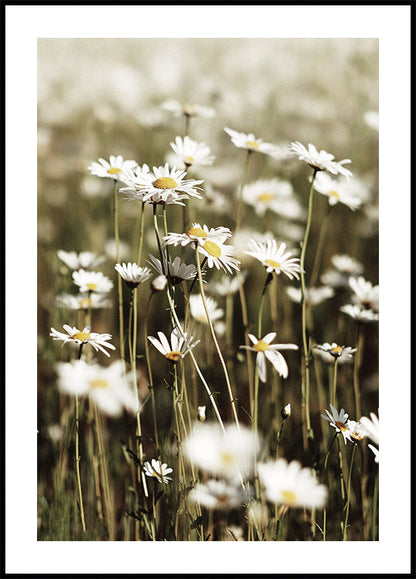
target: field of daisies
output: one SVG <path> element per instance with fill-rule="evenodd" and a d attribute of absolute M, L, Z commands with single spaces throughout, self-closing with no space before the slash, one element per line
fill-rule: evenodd
<path fill-rule="evenodd" d="M 100 40 L 42 39 L 38 50 L 38 541 L 378 541 L 378 475 L 379 453 L 378 390 L 378 60 L 376 40 L 349 40 Z"/>

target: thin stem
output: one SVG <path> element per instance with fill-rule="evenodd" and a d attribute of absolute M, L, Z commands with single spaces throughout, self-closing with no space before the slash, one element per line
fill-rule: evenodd
<path fill-rule="evenodd" d="M 124 339 L 124 330 L 123 309 L 123 305 L 122 282 L 121 276 L 117 275 L 118 281 L 118 299 L 119 321 L 120 352 L 121 359 L 125 360 Z M 119 244 L 118 201 L 118 197 L 117 182 L 118 181 L 114 180 L 113 197 L 113 211 L 114 227 L 116 247 L 116 263 L 119 263 Z"/>
<path fill-rule="evenodd" d="M 357 325 L 357 334 L 356 351 L 354 359 L 353 381 L 354 387 L 355 402 L 356 412 L 356 419 L 359 420 L 361 416 L 361 399 L 359 383 L 359 373 L 361 364 L 361 360 L 364 337 L 362 331 L 362 327 L 359 322 Z"/>
<path fill-rule="evenodd" d="M 234 397 L 226 365 L 219 346 L 213 326 L 211 321 L 206 303 L 205 293 L 204 290 L 202 277 L 201 264 L 199 255 L 198 246 L 195 251 L 197 269 L 198 271 L 199 284 L 201 296 L 203 303 L 207 320 L 214 343 L 223 369 L 226 382 L 230 398 L 233 414 L 238 429 L 239 427 L 239 422 L 236 407 L 236 400 Z"/>
<path fill-rule="evenodd" d="M 315 254 L 314 266 L 313 267 L 310 279 L 310 287 L 314 287 L 317 281 L 323 252 L 324 242 L 328 224 L 329 222 L 329 217 L 332 206 L 327 203 L 326 208 L 326 212 L 321 224 L 319 233 L 319 237 L 317 247 Z"/>
<path fill-rule="evenodd" d="M 253 414 L 254 389 L 253 374 L 253 368 L 252 353 L 250 349 L 249 350 L 250 342 L 248 336 L 249 332 L 248 323 L 248 313 L 247 306 L 243 284 L 244 281 L 240 271 L 238 271 L 237 275 L 239 278 L 239 291 L 242 315 L 242 319 L 244 328 L 245 348 L 247 363 L 249 389 L 250 411 L 251 417 Z"/>
<path fill-rule="evenodd" d="M 140 233 L 138 250 L 137 263 L 140 266 L 142 250 L 143 245 L 144 231 L 144 211 L 145 203 L 143 202 L 141 203 L 140 220 Z"/>
<path fill-rule="evenodd" d="M 235 227 L 234 234 L 235 235 L 240 226 L 241 216 L 243 201 L 243 190 L 246 182 L 248 171 L 249 163 L 252 151 L 248 149 L 245 161 L 242 180 L 240 186 L 239 194 L 239 198 L 237 212 L 236 223 Z"/>
<path fill-rule="evenodd" d="M 75 395 L 75 451 L 76 473 L 78 490 L 80 514 L 83 530 L 85 533 L 86 528 L 84 512 L 81 481 L 80 470 L 80 461 L 81 459 L 79 451 L 79 425 L 80 421 L 79 414 L 79 400 L 77 392 Z M 83 343 L 80 344 L 78 359 L 81 359 Z"/>
<path fill-rule="evenodd" d="M 336 406 L 336 392 L 337 378 L 338 358 L 337 356 L 334 361 L 333 381 L 333 387 L 332 400 L 332 404 L 335 408 Z"/>
<path fill-rule="evenodd" d="M 349 512 L 350 504 L 350 490 L 352 473 L 353 463 L 357 445 L 355 443 L 354 445 L 350 463 L 348 479 L 347 490 L 347 498 L 346 511 L 343 530 L 343 541 L 347 541 L 347 528 Z"/>
<path fill-rule="evenodd" d="M 154 424 L 154 431 L 156 450 L 157 455 L 159 456 L 160 452 L 159 440 L 158 435 L 157 414 L 153 380 L 152 371 L 150 361 L 148 338 L 148 323 L 150 312 L 151 301 L 154 293 L 151 293 L 148 301 L 145 315 L 144 320 L 144 339 L 145 355 L 148 375 L 149 381 L 149 386 L 151 397 L 153 418 Z"/>

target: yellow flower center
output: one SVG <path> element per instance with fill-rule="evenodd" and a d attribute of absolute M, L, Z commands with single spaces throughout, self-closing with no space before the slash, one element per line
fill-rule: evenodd
<path fill-rule="evenodd" d="M 72 335 L 71 338 L 75 340 L 79 340 L 83 342 L 86 342 L 90 337 L 90 333 L 79 331 Z"/>
<path fill-rule="evenodd" d="M 340 346 L 336 346 L 331 349 L 332 352 L 339 355 L 342 353 L 342 347 Z"/>
<path fill-rule="evenodd" d="M 221 462 L 226 465 L 231 465 L 232 463 L 233 465 L 234 459 L 233 455 L 229 452 L 228 451 L 224 451 L 220 453 Z"/>
<path fill-rule="evenodd" d="M 345 424 L 346 423 L 339 422 L 335 422 L 335 425 L 343 432 L 347 430 L 347 428 Z"/>
<path fill-rule="evenodd" d="M 190 165 L 194 163 L 195 163 L 195 159 L 193 157 L 189 156 L 185 156 L 185 158 L 184 159 L 186 164 Z"/>
<path fill-rule="evenodd" d="M 87 309 L 89 308 L 91 304 L 91 300 L 88 298 L 85 297 L 80 299 L 79 304 L 82 309 Z"/>
<path fill-rule="evenodd" d="M 121 169 L 116 167 L 110 167 L 107 172 L 110 174 L 117 174 L 121 173 Z"/>
<path fill-rule="evenodd" d="M 192 228 L 186 232 L 188 236 L 201 237 L 205 237 L 207 236 L 207 232 L 200 228 Z"/>
<path fill-rule="evenodd" d="M 182 353 L 178 351 L 172 351 L 166 354 L 166 358 L 171 361 L 176 362 L 182 357 Z"/>
<path fill-rule="evenodd" d="M 93 283 L 87 283 L 86 286 L 90 291 L 95 291 L 97 288 L 97 284 Z"/>
<path fill-rule="evenodd" d="M 262 203 L 266 203 L 271 202 L 274 198 L 273 194 L 272 194 L 268 192 L 264 192 L 257 197 L 257 201 L 261 202 Z"/>
<path fill-rule="evenodd" d="M 269 344 L 263 341 L 264 340 L 259 340 L 255 345 L 254 343 L 253 347 L 256 351 L 261 352 L 268 350 L 270 348 Z"/>
<path fill-rule="evenodd" d="M 209 240 L 208 240 L 204 243 L 203 247 L 210 255 L 216 258 L 218 258 L 222 255 L 221 249 L 217 244 Z"/>
<path fill-rule="evenodd" d="M 93 388 L 108 388 L 109 385 L 107 380 L 98 378 L 90 381 L 90 386 Z"/>
<path fill-rule="evenodd" d="M 289 490 L 283 490 L 282 489 L 281 494 L 284 500 L 287 504 L 294 505 L 297 503 L 296 498 L 296 496 L 294 492 Z"/>
<path fill-rule="evenodd" d="M 281 267 L 280 263 L 271 259 L 266 259 L 265 262 L 268 265 L 274 268 L 280 269 Z"/>
<path fill-rule="evenodd" d="M 156 188 L 161 189 L 172 189 L 178 186 L 175 180 L 169 177 L 162 177 L 157 179 L 153 182 L 153 186 Z"/>
<path fill-rule="evenodd" d="M 340 195 L 334 190 L 330 190 L 332 191 L 329 191 L 328 195 L 337 198 L 335 199 L 340 199 Z"/>
<path fill-rule="evenodd" d="M 254 148 L 256 148 L 256 150 L 259 146 L 259 144 L 255 141 L 248 141 L 246 142 L 247 146 Z"/>

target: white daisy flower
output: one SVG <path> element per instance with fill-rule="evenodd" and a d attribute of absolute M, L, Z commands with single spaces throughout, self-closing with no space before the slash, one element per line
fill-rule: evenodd
<path fill-rule="evenodd" d="M 362 440 L 366 435 L 365 429 L 364 428 L 361 423 L 353 420 L 348 420 L 346 424 L 347 427 L 350 433 L 350 438 L 352 442 L 358 442 Z"/>
<path fill-rule="evenodd" d="M 191 197 L 202 199 L 202 197 L 198 191 L 199 186 L 204 180 L 184 179 L 186 172 L 178 170 L 174 167 L 170 169 L 168 163 L 163 166 L 157 167 L 153 166 L 153 172 L 148 171 L 138 172 L 136 180 L 137 191 L 141 196 L 141 200 L 146 203 L 156 204 L 161 203 L 176 203 L 181 200 Z"/>
<path fill-rule="evenodd" d="M 216 283 L 212 283 L 208 289 L 217 294 L 221 296 L 226 296 L 234 294 L 239 291 L 240 287 L 244 282 L 247 276 L 247 272 L 243 271 L 245 272 L 240 272 L 240 275 L 232 278 L 226 275 L 223 275 L 220 281 Z"/>
<path fill-rule="evenodd" d="M 134 391 L 134 374 L 127 374 L 125 364 L 121 361 L 116 361 L 106 367 L 102 367 L 95 364 L 89 364 L 80 359 L 70 363 L 61 363 L 57 365 L 58 379 L 58 387 L 64 393 L 72 395 L 89 396 L 97 405 L 100 410 L 111 416 L 119 416 L 124 409 L 135 414 L 139 411 L 139 404 Z"/>
<path fill-rule="evenodd" d="M 328 490 L 326 486 L 319 483 L 313 474 L 311 468 L 302 468 L 301 463 L 295 460 L 289 463 L 285 459 L 281 458 L 274 462 L 260 463 L 257 466 L 260 483 L 264 487 L 266 499 L 271 502 L 284 505 L 294 508 L 324 508 L 328 497 Z"/>
<path fill-rule="evenodd" d="M 239 475 L 245 477 L 250 475 L 253 471 L 256 458 L 260 449 L 259 441 L 248 427 L 241 425 L 238 429 L 236 425 L 225 425 L 225 434 L 218 423 L 196 423 L 193 431 L 184 441 L 183 447 L 185 456 L 197 467 L 214 476 L 218 476 L 230 480 L 234 479 L 239 480 Z"/>
<path fill-rule="evenodd" d="M 314 145 L 308 143 L 308 150 L 304 145 L 297 141 L 290 144 L 289 148 L 292 155 L 296 156 L 298 159 L 303 160 L 310 166 L 317 171 L 327 171 L 335 175 L 340 174 L 347 177 L 352 176 L 352 173 L 343 166 L 351 162 L 348 158 L 338 162 L 334 162 L 334 156 L 326 151 L 322 150 L 318 152 Z"/>
<path fill-rule="evenodd" d="M 193 343 L 193 337 L 187 337 L 187 334 L 182 335 L 178 328 L 174 328 L 170 337 L 170 344 L 164 333 L 160 332 L 157 333 L 159 340 L 152 336 L 148 336 L 148 339 L 153 345 L 165 358 L 174 363 L 181 359 L 193 348 L 200 342 L 198 341 Z"/>
<path fill-rule="evenodd" d="M 200 294 L 199 294 L 189 296 L 189 303 L 190 311 L 192 318 L 201 323 L 206 325 L 208 322 L 202 298 Z M 212 323 L 216 322 L 222 318 L 224 314 L 224 310 L 218 307 L 218 304 L 214 298 L 208 296 L 205 299 L 209 317 Z"/>
<path fill-rule="evenodd" d="M 175 114 L 175 116 L 180 116 L 182 115 L 190 117 L 202 117 L 211 118 L 215 116 L 215 110 L 210 107 L 192 103 L 185 103 L 183 104 L 178 101 L 174 99 L 169 99 L 162 104 L 162 108 Z"/>
<path fill-rule="evenodd" d="M 210 148 L 205 143 L 192 140 L 188 135 L 183 138 L 177 135 L 175 142 L 171 142 L 170 145 L 178 157 L 178 161 L 183 163 L 187 167 L 197 165 L 201 166 L 212 165 L 214 158 L 210 153 Z"/>
<path fill-rule="evenodd" d="M 378 311 L 379 307 L 379 286 L 377 285 L 373 286 L 371 282 L 367 281 L 362 275 L 358 277 L 350 277 L 349 281 L 349 285 L 353 292 L 353 301 L 361 307 L 365 309 L 371 309 L 374 311 Z"/>
<path fill-rule="evenodd" d="M 324 301 L 334 296 L 335 294 L 334 290 L 331 287 L 324 286 L 320 287 L 315 287 L 305 288 L 304 297 L 306 303 L 313 306 L 321 304 Z M 291 286 L 286 287 L 286 291 L 291 300 L 297 303 L 301 303 L 301 289 Z"/>
<path fill-rule="evenodd" d="M 58 250 L 57 254 L 60 260 L 64 262 L 70 269 L 75 270 L 81 269 L 88 270 L 93 269 L 105 261 L 106 258 L 103 256 L 98 257 L 95 253 L 87 251 L 81 252 L 78 255 L 75 251 L 67 252 L 63 250 Z"/>
<path fill-rule="evenodd" d="M 274 272 L 278 275 L 283 272 L 290 279 L 299 279 L 301 271 L 300 262 L 300 258 L 293 258 L 291 252 L 285 252 L 286 248 L 286 244 L 282 242 L 279 245 L 274 239 L 263 241 L 258 241 L 254 239 L 250 239 L 251 248 L 244 253 L 255 258 L 262 263 L 268 273 L 272 273 Z"/>
<path fill-rule="evenodd" d="M 167 484 L 173 479 L 167 475 L 174 471 L 172 468 L 168 467 L 166 463 L 162 463 L 156 459 L 152 459 L 150 464 L 148 461 L 144 463 L 143 468 L 145 474 L 149 477 L 154 477 L 161 483 Z"/>
<path fill-rule="evenodd" d="M 367 437 L 377 444 L 379 444 L 379 418 L 375 413 L 371 412 L 370 414 L 370 418 L 364 416 L 360 418 L 360 423 L 365 431 Z"/>
<path fill-rule="evenodd" d="M 113 303 L 104 295 L 93 292 L 89 294 L 84 294 L 74 295 L 66 293 L 57 296 L 56 301 L 58 307 L 64 307 L 69 309 L 78 311 L 78 310 L 101 309 L 113 307 Z"/>
<path fill-rule="evenodd" d="M 55 340 L 59 340 L 63 341 L 63 345 L 66 343 L 74 343 L 79 345 L 90 344 L 96 351 L 100 351 L 109 357 L 111 355 L 103 348 L 108 348 L 112 350 L 116 349 L 114 345 L 108 342 L 108 340 L 112 339 L 112 335 L 107 333 L 101 334 L 89 331 L 91 327 L 87 326 L 81 331 L 64 323 L 63 327 L 67 333 L 66 334 L 56 331 L 52 326 L 50 336 Z"/>
<path fill-rule="evenodd" d="M 351 441 L 351 433 L 347 426 L 348 416 L 342 407 L 339 413 L 334 406 L 330 404 L 332 414 L 327 410 L 325 410 L 326 414 L 327 415 L 321 414 L 321 417 L 330 422 L 330 425 L 335 428 L 336 432 L 341 432 L 343 436 L 344 441 L 345 445 L 347 439 Z"/>
<path fill-rule="evenodd" d="M 230 481 L 210 479 L 205 483 L 197 483 L 188 496 L 190 501 L 201 505 L 209 509 L 223 510 L 241 506 L 245 502 L 247 502 L 247 495 L 240 485 L 228 482 Z"/>
<path fill-rule="evenodd" d="M 313 347 L 320 350 L 321 350 L 331 355 L 334 359 L 338 359 L 343 357 L 351 359 L 353 354 L 357 351 L 356 348 L 341 346 L 335 343 L 329 344 L 328 342 L 323 344 L 318 344 Z"/>
<path fill-rule="evenodd" d="M 348 315 L 358 322 L 369 323 L 378 321 L 379 317 L 379 314 L 370 309 L 366 309 L 357 304 L 347 304 L 340 307 L 340 311 Z"/>
<path fill-rule="evenodd" d="M 149 268 L 145 267 L 141 267 L 134 263 L 129 262 L 129 263 L 116 264 L 114 267 L 119 274 L 130 288 L 134 288 L 145 281 L 151 278 L 152 274 Z"/>
<path fill-rule="evenodd" d="M 271 154 L 276 151 L 276 146 L 270 143 L 266 143 L 261 139 L 257 138 L 251 133 L 246 134 L 246 133 L 236 131 L 229 128 L 225 126 L 224 130 L 231 138 L 232 143 L 238 148 L 242 148 L 248 150 L 266 154 Z"/>
<path fill-rule="evenodd" d="M 331 261 L 335 269 L 335 270 L 330 269 L 321 275 L 321 280 L 324 284 L 335 288 L 338 287 L 348 287 L 349 283 L 349 278 L 352 276 L 357 276 L 363 273 L 364 268 L 362 264 L 347 254 L 338 254 L 332 256 Z"/>
<path fill-rule="evenodd" d="M 198 243 L 203 242 L 209 239 L 210 240 L 222 244 L 231 236 L 231 231 L 229 228 L 221 226 L 216 228 L 208 228 L 208 226 L 197 223 L 193 223 L 191 228 L 186 233 L 169 233 L 163 237 L 163 240 L 166 245 L 181 246 L 185 246 L 193 242 Z"/>
<path fill-rule="evenodd" d="M 88 169 L 92 175 L 103 177 L 111 178 L 115 180 L 119 180 L 119 178 L 124 171 L 130 169 L 134 169 L 137 165 L 136 161 L 132 160 L 124 160 L 121 155 L 115 156 L 110 156 L 109 161 L 99 157 L 98 162 L 92 162 Z"/>
<path fill-rule="evenodd" d="M 89 292 L 106 293 L 112 290 L 113 286 L 113 282 L 109 278 L 105 276 L 100 272 L 89 271 L 81 269 L 72 273 L 73 280 L 76 285 L 79 286 L 81 292 Z"/>
<path fill-rule="evenodd" d="M 242 193 L 244 202 L 249 205 L 253 206 L 256 212 L 260 217 L 264 216 L 268 209 L 280 215 L 289 219 L 302 219 L 306 213 L 293 196 L 293 188 L 290 182 L 276 178 L 266 180 L 264 179 L 245 185 Z"/>
<path fill-rule="evenodd" d="M 206 263 L 209 268 L 215 267 L 232 273 L 232 269 L 239 270 L 240 261 L 234 258 L 234 250 L 233 246 L 218 242 L 211 239 L 207 239 L 204 241 L 198 243 L 197 250 L 207 259 Z"/>
<path fill-rule="evenodd" d="M 254 346 L 247 346 L 243 345 L 239 347 L 242 348 L 257 352 L 256 361 L 259 377 L 262 382 L 266 382 L 266 359 L 271 363 L 280 376 L 287 379 L 288 373 L 288 366 L 283 356 L 278 350 L 297 350 L 298 346 L 294 344 L 271 344 L 276 335 L 276 332 L 270 332 L 261 339 L 257 339 L 253 334 L 247 334 Z"/>
<path fill-rule="evenodd" d="M 366 193 L 358 183 L 354 180 L 347 180 L 341 181 L 333 178 L 326 173 L 319 172 L 316 176 L 314 183 L 314 189 L 319 193 L 328 197 L 329 205 L 333 206 L 339 203 L 344 204 L 354 211 L 359 208 L 366 199 Z"/>
<path fill-rule="evenodd" d="M 164 269 L 160 260 L 153 256 L 149 255 L 151 265 L 155 268 L 158 273 L 164 275 L 165 271 L 172 284 L 176 285 L 185 280 L 195 279 L 197 273 L 197 269 L 194 264 L 186 265 L 178 255 L 173 261 L 165 261 Z"/>

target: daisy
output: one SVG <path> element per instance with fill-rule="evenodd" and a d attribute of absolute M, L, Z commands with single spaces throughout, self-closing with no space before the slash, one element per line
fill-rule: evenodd
<path fill-rule="evenodd" d="M 375 413 L 371 412 L 370 414 L 370 418 L 366 417 L 360 417 L 360 423 L 365 431 L 365 435 L 369 437 L 371 440 L 377 444 L 379 444 L 379 418 Z"/>
<path fill-rule="evenodd" d="M 166 463 L 162 463 L 156 459 L 152 459 L 150 464 L 148 461 L 144 463 L 143 468 L 145 474 L 149 477 L 154 477 L 161 483 L 167 484 L 173 479 L 167 475 L 174 471 L 172 468 L 168 467 Z"/>
<path fill-rule="evenodd" d="M 339 254 L 332 256 L 331 261 L 335 269 L 331 269 L 321 275 L 321 280 L 324 284 L 335 288 L 338 287 L 348 287 L 349 283 L 349 278 L 352 276 L 358 276 L 363 272 L 364 268 L 362 264 L 347 254 Z"/>
<path fill-rule="evenodd" d="M 303 210 L 293 197 L 293 188 L 290 182 L 276 178 L 267 180 L 260 180 L 246 185 L 243 189 L 243 199 L 245 203 L 254 207 L 257 215 L 263 217 L 268 209 L 274 212 L 290 219 L 297 219 L 302 218 L 304 214 Z"/>
<path fill-rule="evenodd" d="M 205 143 L 192 140 L 190 137 L 186 136 L 182 139 L 180 136 L 176 136 L 175 142 L 171 142 L 170 145 L 178 157 L 178 161 L 183 163 L 187 167 L 198 165 L 202 166 L 207 165 L 213 165 L 214 157 L 210 155 L 210 148 Z"/>
<path fill-rule="evenodd" d="M 203 117 L 210 118 L 214 117 L 216 113 L 212 108 L 205 106 L 197 104 L 191 103 L 187 103 L 183 104 L 173 99 L 169 99 L 162 104 L 162 108 L 175 114 L 175 116 L 179 116 L 184 115 L 190 117 Z"/>
<path fill-rule="evenodd" d="M 166 260 L 163 268 L 160 260 L 149 254 L 150 261 L 149 262 L 156 270 L 159 274 L 163 274 L 166 272 L 172 284 L 176 285 L 185 280 L 195 279 L 197 273 L 197 269 L 194 264 L 186 265 L 178 255 L 173 261 Z"/>
<path fill-rule="evenodd" d="M 210 284 L 210 290 L 216 293 L 221 296 L 226 296 L 234 294 L 239 291 L 240 287 L 244 282 L 247 276 L 247 272 L 240 272 L 239 276 L 231 278 L 226 275 L 223 275 L 220 281 L 214 284 Z"/>
<path fill-rule="evenodd" d="M 242 148 L 251 151 L 256 151 L 260 153 L 269 154 L 275 151 L 276 147 L 270 143 L 266 143 L 261 139 L 256 138 L 253 133 L 245 133 L 236 131 L 229 128 L 225 126 L 224 130 L 231 138 L 232 143 L 238 148 Z"/>
<path fill-rule="evenodd" d="M 328 197 L 329 205 L 333 206 L 339 203 L 344 204 L 354 211 L 359 208 L 365 199 L 364 193 L 358 185 L 355 185 L 355 180 L 345 181 L 336 180 L 326 173 L 319 172 L 316 176 L 314 183 L 314 187 L 317 192 Z"/>
<path fill-rule="evenodd" d="M 215 509 L 222 510 L 240 506 L 242 503 L 247 502 L 247 497 L 241 486 L 242 485 L 233 484 L 227 481 L 221 480 L 210 479 L 205 483 L 197 483 L 188 495 L 191 502 L 197 503 L 209 509 Z"/>
<path fill-rule="evenodd" d="M 288 373 L 288 366 L 283 356 L 278 350 L 297 350 L 298 346 L 294 344 L 271 344 L 276 335 L 276 332 L 270 332 L 261 339 L 257 339 L 253 334 L 247 334 L 254 346 L 247 346 L 243 345 L 239 347 L 257 352 L 256 361 L 259 377 L 262 382 L 266 382 L 266 359 L 271 363 L 280 376 L 287 379 Z"/>
<path fill-rule="evenodd" d="M 81 331 L 64 323 L 63 327 L 67 333 L 66 334 L 56 331 L 52 326 L 50 336 L 55 340 L 59 340 L 63 341 L 63 345 L 66 343 L 73 343 L 81 345 L 90 344 L 96 351 L 100 351 L 109 357 L 111 355 L 103 348 L 108 348 L 112 350 L 116 349 L 114 345 L 107 341 L 113 338 L 109 333 L 101 334 L 89 331 L 91 327 L 87 326 Z"/>
<path fill-rule="evenodd" d="M 185 246 L 193 242 L 198 243 L 204 242 L 207 240 L 222 244 L 231 236 L 231 231 L 229 228 L 221 226 L 216 228 L 210 228 L 206 225 L 201 225 L 198 223 L 193 223 L 191 228 L 186 233 L 169 233 L 162 238 L 166 245 L 181 246 Z"/>
<path fill-rule="evenodd" d="M 105 295 L 99 294 L 93 292 L 89 295 L 85 294 L 74 295 L 66 293 L 57 296 L 56 301 L 58 307 L 65 307 L 72 310 L 83 310 L 94 309 L 111 308 L 113 304 Z"/>
<path fill-rule="evenodd" d="M 326 151 L 322 150 L 318 152 L 314 145 L 308 143 L 308 150 L 304 145 L 299 142 L 295 142 L 290 144 L 289 148 L 292 155 L 298 157 L 298 159 L 303 160 L 316 171 L 327 171 L 335 175 L 340 174 L 347 177 L 353 176 L 351 172 L 343 166 L 351 162 L 348 158 L 338 162 L 334 162 L 334 156 Z"/>
<path fill-rule="evenodd" d="M 350 437 L 352 442 L 356 442 L 356 443 L 360 441 L 366 436 L 366 432 L 364 428 L 361 423 L 353 420 L 348 420 L 346 424 L 347 427 L 350 433 Z"/>
<path fill-rule="evenodd" d="M 204 241 L 198 243 L 197 249 L 206 259 L 207 266 L 210 268 L 216 267 L 218 269 L 222 269 L 232 274 L 232 269 L 239 270 L 240 261 L 234 258 L 234 250 L 233 246 L 214 241 L 211 239 L 207 239 Z"/>
<path fill-rule="evenodd" d="M 116 156 L 110 156 L 109 161 L 102 158 L 98 158 L 98 162 L 92 162 L 88 169 L 92 175 L 103 177 L 111 178 L 115 180 L 119 180 L 119 178 L 124 171 L 130 169 L 134 169 L 137 165 L 136 161 L 132 160 L 124 160 L 120 154 Z"/>
<path fill-rule="evenodd" d="M 152 336 L 148 336 L 148 340 L 152 343 L 155 348 L 170 361 L 174 363 L 181 359 L 193 348 L 197 345 L 199 341 L 193 343 L 193 337 L 188 338 L 186 333 L 182 335 L 183 334 L 176 328 L 171 332 L 170 343 L 164 333 L 160 332 L 157 333 L 159 340 Z"/>
<path fill-rule="evenodd" d="M 371 282 L 367 281 L 362 275 L 358 277 L 351 277 L 349 280 L 349 285 L 353 292 L 353 301 L 365 309 L 371 309 L 374 311 L 378 311 L 379 305 L 379 286 L 377 285 L 373 286 Z"/>
<path fill-rule="evenodd" d="M 67 252 L 63 250 L 58 250 L 57 254 L 60 260 L 64 262 L 70 269 L 75 270 L 81 269 L 88 270 L 93 269 L 105 261 L 106 258 L 103 256 L 98 257 L 95 253 L 87 251 L 77 254 L 75 251 Z"/>
<path fill-rule="evenodd" d="M 184 441 L 183 447 L 185 456 L 197 467 L 214 476 L 222 477 L 229 480 L 236 479 L 240 474 L 244 477 L 249 476 L 253 471 L 256 458 L 260 449 L 259 441 L 248 427 L 241 424 L 239 430 L 235 424 L 225 426 L 225 433 L 218 423 L 196 423 L 193 431 Z"/>
<path fill-rule="evenodd" d="M 306 288 L 304 294 L 304 298 L 306 303 L 313 306 L 318 305 L 324 301 L 334 296 L 335 294 L 334 290 L 330 287 L 323 286 L 321 287 L 314 287 Z M 290 299 L 297 303 L 301 303 L 301 289 L 291 286 L 286 287 L 286 291 Z"/>
<path fill-rule="evenodd" d="M 348 315 L 358 322 L 368 323 L 378 321 L 379 317 L 379 314 L 370 309 L 366 309 L 357 304 L 347 304 L 340 307 L 340 311 Z"/>
<path fill-rule="evenodd" d="M 327 502 L 328 490 L 326 486 L 319 483 L 313 474 L 311 468 L 302 468 L 301 463 L 295 460 L 289 463 L 285 459 L 281 458 L 274 462 L 260 463 L 257 466 L 260 483 L 264 487 L 266 499 L 271 502 L 284 505 L 294 508 L 323 508 Z"/>
<path fill-rule="evenodd" d="M 114 267 L 119 274 L 130 288 L 134 288 L 145 281 L 152 277 L 150 269 L 146 267 L 141 267 L 134 263 L 129 262 L 129 263 L 116 264 Z"/>
<path fill-rule="evenodd" d="M 105 276 L 100 272 L 96 272 L 88 271 L 81 269 L 72 273 L 73 280 L 76 285 L 79 286 L 81 292 L 89 292 L 106 293 L 112 290 L 113 286 L 113 282 L 109 278 Z"/>
<path fill-rule="evenodd" d="M 208 324 L 207 316 L 205 310 L 203 301 L 201 295 L 197 294 L 198 295 L 191 295 L 189 298 L 189 304 L 191 317 L 202 324 Z M 218 307 L 217 301 L 209 296 L 205 298 L 205 301 L 208 312 L 209 317 L 212 323 L 213 323 L 223 317 L 224 313 L 224 310 Z"/>
<path fill-rule="evenodd" d="M 186 171 L 178 171 L 175 167 L 170 169 L 168 163 L 163 166 L 157 167 L 153 166 L 153 172 L 149 171 L 138 172 L 137 177 L 137 191 L 141 196 L 143 202 L 152 204 L 165 203 L 176 203 L 181 200 L 191 197 L 202 198 L 198 191 L 200 185 L 204 181 L 191 179 L 185 180 Z"/>
<path fill-rule="evenodd" d="M 342 357 L 350 358 L 351 360 L 353 354 L 357 351 L 356 348 L 341 346 L 335 343 L 329 344 L 328 342 L 323 344 L 315 345 L 314 348 L 321 350 L 331 355 L 334 359 L 338 359 Z"/>
<path fill-rule="evenodd" d="M 134 392 L 134 374 L 126 374 L 126 368 L 124 362 L 116 361 L 106 367 L 87 363 L 82 360 L 77 360 L 71 363 L 61 363 L 57 365 L 58 381 L 58 388 L 66 394 L 88 396 L 95 402 L 100 410 L 111 416 L 119 416 L 124 409 L 133 413 L 137 413 L 140 405 Z"/>
<path fill-rule="evenodd" d="M 299 264 L 300 260 L 299 258 L 293 258 L 291 252 L 285 252 L 286 246 L 283 242 L 279 244 L 273 239 L 264 241 L 259 241 L 252 239 L 250 240 L 251 248 L 244 253 L 255 258 L 262 263 L 268 273 L 272 273 L 274 272 L 278 275 L 283 272 L 290 279 L 299 279 L 300 277 L 301 268 Z"/>
<path fill-rule="evenodd" d="M 345 445 L 347 439 L 351 441 L 351 433 L 347 426 L 348 416 L 342 407 L 339 413 L 332 404 L 330 404 L 332 414 L 327 410 L 325 410 L 326 414 L 327 415 L 321 414 L 321 417 L 330 422 L 330 425 L 334 427 L 337 433 L 340 432 L 342 433 Z"/>

